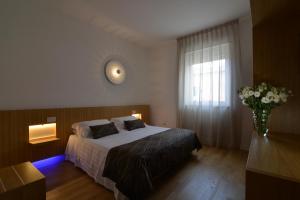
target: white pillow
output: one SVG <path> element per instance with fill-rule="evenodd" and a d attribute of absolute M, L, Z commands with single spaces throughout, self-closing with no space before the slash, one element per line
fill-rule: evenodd
<path fill-rule="evenodd" d="M 74 133 L 82 137 L 92 137 L 92 133 L 89 127 L 89 126 L 93 126 L 106 124 L 110 123 L 110 121 L 106 119 L 101 119 L 97 120 L 85 121 L 79 122 L 72 124 L 72 129 Z"/>
<path fill-rule="evenodd" d="M 137 118 L 133 116 L 122 116 L 124 117 L 111 118 L 111 122 L 114 122 L 115 126 L 119 129 L 125 129 L 124 122 L 125 121 L 136 120 Z"/>

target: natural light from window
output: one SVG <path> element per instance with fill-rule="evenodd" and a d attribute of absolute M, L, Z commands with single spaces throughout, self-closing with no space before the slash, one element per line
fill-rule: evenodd
<path fill-rule="evenodd" d="M 200 64 L 196 64 L 192 65 L 191 73 L 192 75 L 191 79 L 192 85 L 192 104 L 198 104 L 201 102 L 202 104 L 225 105 L 226 103 L 226 78 L 225 59 L 220 60 L 216 60 L 209 62 L 205 62 Z"/>

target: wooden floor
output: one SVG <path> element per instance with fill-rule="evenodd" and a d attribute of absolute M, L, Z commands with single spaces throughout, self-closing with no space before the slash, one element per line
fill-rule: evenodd
<path fill-rule="evenodd" d="M 160 200 L 164 199 L 173 200 L 231 200 L 245 199 L 245 168 L 247 156 L 246 152 L 234 150 L 225 150 L 205 147 L 197 153 L 188 161 L 177 169 L 169 173 L 161 182 L 157 184 L 155 191 L 149 197 L 150 200 Z M 65 161 L 55 166 L 39 169 L 47 176 L 47 200 L 67 200 L 78 199 L 82 200 L 89 199 L 97 199 L 110 200 L 114 199 L 113 193 L 96 183 L 81 170 L 77 168 L 70 162 Z"/>

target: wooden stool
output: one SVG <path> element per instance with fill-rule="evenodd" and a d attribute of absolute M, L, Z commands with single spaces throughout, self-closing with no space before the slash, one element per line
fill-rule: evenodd
<path fill-rule="evenodd" d="M 46 200 L 46 195 L 45 176 L 38 170 L 29 162 L 25 162 L 23 163 L 7 167 L 0 169 L 0 200 L 29 200 L 27 199 L 34 200 Z"/>

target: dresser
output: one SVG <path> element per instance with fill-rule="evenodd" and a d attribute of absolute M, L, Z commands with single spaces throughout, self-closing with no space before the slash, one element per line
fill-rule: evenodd
<path fill-rule="evenodd" d="M 44 175 L 39 172 L 30 162 L 25 162 L 19 164 L 7 167 L 0 169 L 0 200 L 46 200 L 46 192 L 45 179 Z"/>
<path fill-rule="evenodd" d="M 275 200 L 300 200 L 300 135 L 272 133 L 267 137 L 259 136 L 254 132 L 249 150 L 249 154 L 246 169 L 246 200 L 261 200 L 259 199 L 268 200 L 266 199 Z"/>

